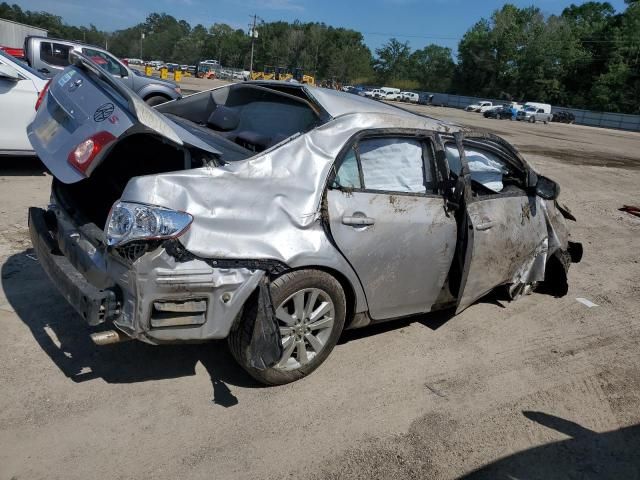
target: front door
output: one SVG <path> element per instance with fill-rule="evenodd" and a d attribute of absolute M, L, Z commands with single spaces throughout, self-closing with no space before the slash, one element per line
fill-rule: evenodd
<path fill-rule="evenodd" d="M 433 169 L 433 151 L 429 140 L 387 136 L 361 139 L 337 162 L 337 174 L 327 194 L 331 233 L 337 246 L 355 270 L 365 291 L 371 317 L 375 319 L 387 319 L 429 311 L 441 293 L 454 255 L 457 229 L 455 219 L 445 212 L 442 196 L 435 193 Z"/>
<path fill-rule="evenodd" d="M 484 148 L 481 140 L 469 140 L 459 145 L 465 150 L 461 160 L 456 144 L 447 145 L 447 157 L 452 168 L 463 168 L 467 165 L 469 173 L 465 187 L 471 190 L 464 203 L 465 211 L 461 219 L 461 231 L 465 232 L 463 252 L 465 256 L 456 312 L 460 312 L 499 285 L 517 282 L 527 283 L 543 279 L 527 276 L 533 271 L 542 273 L 545 269 L 532 269 L 536 261 L 544 261 L 548 245 L 546 223 L 540 200 L 535 194 L 528 194 L 526 187 L 526 172 L 521 171 L 505 156 L 488 145 Z"/>

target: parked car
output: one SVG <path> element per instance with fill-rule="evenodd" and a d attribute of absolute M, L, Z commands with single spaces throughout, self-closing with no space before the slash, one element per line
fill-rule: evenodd
<path fill-rule="evenodd" d="M 16 48 L 4 46 L 0 46 L 0 50 L 17 59 L 23 61 L 25 61 L 24 49 L 20 48 Z"/>
<path fill-rule="evenodd" d="M 46 77 L 0 49 L 0 155 L 34 155 L 33 149 L 27 137 L 26 129 L 28 124 L 32 121 L 35 115 L 35 108 L 48 81 Z"/>
<path fill-rule="evenodd" d="M 179 87 L 171 82 L 152 77 L 147 77 L 123 63 L 109 52 L 98 47 L 90 45 L 44 37 L 30 36 L 25 39 L 25 54 L 29 65 L 46 76 L 51 77 L 69 65 L 69 52 L 79 52 L 89 56 L 104 69 L 138 94 L 150 105 L 156 105 L 181 97 L 181 91 Z"/>
<path fill-rule="evenodd" d="M 385 97 L 382 97 L 386 100 L 391 101 L 401 101 L 403 100 L 403 96 L 401 92 L 388 92 Z"/>
<path fill-rule="evenodd" d="M 490 118 L 502 120 L 503 119 L 511 119 L 513 116 L 512 105 L 502 105 L 488 110 L 484 112 L 483 116 L 486 118 Z"/>
<path fill-rule="evenodd" d="M 413 103 L 418 103 L 420 97 L 418 93 L 405 91 L 406 92 L 401 92 L 401 100 L 406 102 Z"/>
<path fill-rule="evenodd" d="M 423 105 L 433 105 L 434 94 L 422 93 L 420 94 L 419 95 L 418 104 Z"/>
<path fill-rule="evenodd" d="M 553 114 L 552 121 L 555 122 L 562 123 L 571 124 L 575 123 L 575 116 L 573 113 L 566 111 L 561 111 Z"/>
<path fill-rule="evenodd" d="M 226 338 L 234 358 L 254 377 L 265 384 L 283 384 L 307 376 L 327 358 L 344 329 L 451 307 L 460 312 L 500 285 L 515 299 L 544 281 L 547 266 L 554 282 L 562 282 L 572 258 L 579 261 L 580 245 L 570 243 L 565 218 L 574 218 L 557 201 L 559 185 L 535 172 L 513 146 L 498 137 L 461 130 L 457 126 L 338 91 L 272 81 L 234 83 L 151 108 L 84 56 L 73 53 L 74 63 L 55 79 L 28 132 L 35 150 L 54 176 L 50 207 L 29 209 L 29 230 L 39 262 L 65 297 L 90 325 L 104 324 L 93 340 L 109 344 L 130 337 L 155 345 Z M 71 109 L 96 113 L 75 118 L 76 129 L 61 128 Z M 83 79 L 83 92 L 68 89 L 71 82 Z M 120 121 L 95 121 L 116 116 Z"/>
<path fill-rule="evenodd" d="M 530 103 L 526 103 L 523 110 L 519 111 L 516 118 L 519 121 L 527 121 L 531 123 L 542 122 L 546 124 L 552 120 L 553 116 L 551 113 L 551 106 L 547 104 Z"/>
<path fill-rule="evenodd" d="M 349 86 L 345 88 L 342 89 L 347 93 L 364 96 L 366 95 L 364 95 L 366 91 L 364 88 L 355 86 Z"/>
<path fill-rule="evenodd" d="M 470 105 L 465 108 L 465 111 L 472 112 L 478 112 L 483 113 L 487 110 L 493 107 L 493 103 L 488 101 L 482 101 L 475 104 Z"/>
<path fill-rule="evenodd" d="M 386 92 L 381 89 L 373 89 L 365 92 L 365 96 L 368 97 L 376 99 L 381 99 L 386 98 L 387 94 L 387 92 Z"/>
<path fill-rule="evenodd" d="M 401 90 L 397 88 L 387 87 L 381 87 L 380 89 L 385 95 L 392 94 L 400 94 L 401 92 Z"/>

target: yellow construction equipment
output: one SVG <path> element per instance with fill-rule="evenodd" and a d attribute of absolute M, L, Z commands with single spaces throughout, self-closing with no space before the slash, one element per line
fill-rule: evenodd
<path fill-rule="evenodd" d="M 294 79 L 299 82 L 315 86 L 315 80 L 313 76 L 304 74 L 303 68 L 296 68 L 293 73 L 285 67 L 281 67 L 265 66 L 263 72 L 251 72 L 250 78 L 253 80 L 273 80 L 288 81 Z"/>
<path fill-rule="evenodd" d="M 304 72 L 302 68 L 299 67 L 294 70 L 293 78 L 299 82 L 301 83 L 308 84 L 312 86 L 315 86 L 315 79 L 313 76 L 304 74 Z"/>

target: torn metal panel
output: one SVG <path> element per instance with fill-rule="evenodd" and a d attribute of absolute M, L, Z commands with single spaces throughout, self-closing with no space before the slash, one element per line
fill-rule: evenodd
<path fill-rule="evenodd" d="M 247 349 L 244 353 L 246 357 L 245 360 L 251 367 L 262 370 L 269 368 L 277 364 L 281 359 L 283 355 L 283 348 L 279 325 L 276 319 L 268 278 L 264 277 L 261 281 L 257 293 L 256 308 L 252 310 L 253 315 L 247 315 L 245 319 L 252 328 L 252 337 Z"/>
<path fill-rule="evenodd" d="M 244 268 L 214 268 L 202 260 L 196 259 L 184 262 L 177 261 L 162 248 L 143 256 L 132 264 L 127 264 L 111 256 L 108 263 L 108 272 L 122 290 L 121 315 L 114 323 L 119 328 L 131 336 L 150 343 L 161 343 L 175 341 L 200 341 L 225 338 L 247 299 L 254 291 L 265 274 L 263 270 L 252 270 Z M 158 302 L 165 303 L 164 307 L 156 308 Z M 162 324 L 172 328 L 159 328 Z M 176 308 L 181 303 L 181 309 Z"/>
<path fill-rule="evenodd" d="M 557 204 L 555 200 L 544 200 L 540 199 L 540 205 L 544 213 L 545 217 L 549 240 L 549 254 L 552 254 L 559 249 L 567 251 L 570 236 L 568 228 L 566 224 L 565 218 L 561 210 L 557 208 Z"/>
<path fill-rule="evenodd" d="M 467 205 L 466 231 L 468 235 L 466 255 L 457 312 L 462 311 L 478 299 L 488 293 L 496 286 L 517 281 L 533 279 L 540 280 L 544 279 L 544 259 L 547 253 L 547 231 L 545 215 L 541 207 L 542 200 L 538 197 L 527 196 L 520 193 L 510 197 L 496 196 L 474 200 Z"/>

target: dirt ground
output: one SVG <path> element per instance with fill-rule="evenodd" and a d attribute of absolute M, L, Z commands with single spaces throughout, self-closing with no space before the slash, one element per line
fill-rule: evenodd
<path fill-rule="evenodd" d="M 261 388 L 234 364 L 223 342 L 193 346 L 153 347 L 133 342 L 104 347 L 92 346 L 88 329 L 54 288 L 30 253 L 26 222 L 26 207 L 47 204 L 50 178 L 35 161 L 3 160 L 0 166 L 0 327 L 0 479 L 169 479 L 324 478 L 391 479 L 516 478 L 539 479 L 640 478 L 640 219 L 618 210 L 624 204 L 640 204 L 640 134 L 575 126 L 530 124 L 482 119 L 479 115 L 444 108 L 416 107 L 427 114 L 500 133 L 519 147 L 538 170 L 562 184 L 561 198 L 579 219 L 572 227 L 574 239 L 584 243 L 585 260 L 571 269 L 569 295 L 559 299 L 537 293 L 510 304 L 490 295 L 458 316 L 430 315 L 345 334 L 325 364 L 307 379 L 285 387 Z M 575 298 L 585 298 L 599 305 L 589 309 Z"/>

